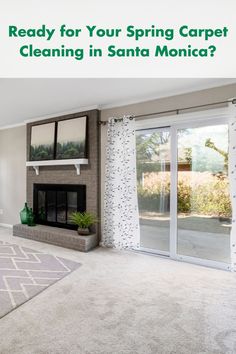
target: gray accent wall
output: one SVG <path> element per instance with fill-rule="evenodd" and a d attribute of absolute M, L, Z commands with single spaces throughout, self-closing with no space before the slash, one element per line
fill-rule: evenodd
<path fill-rule="evenodd" d="M 87 211 L 95 213 L 98 218 L 100 217 L 100 180 L 99 176 L 100 162 L 99 131 L 98 125 L 99 111 L 95 110 L 90 111 L 86 111 L 75 114 L 66 115 L 55 118 L 43 120 L 40 123 L 50 122 L 73 118 L 86 115 L 88 118 L 88 161 L 89 161 L 88 165 L 81 165 L 80 175 L 77 175 L 74 166 L 44 166 L 40 167 L 39 173 L 38 177 L 32 167 L 27 168 L 27 200 L 30 206 L 33 207 L 33 187 L 34 183 L 69 184 L 82 184 L 86 185 L 86 203 Z M 27 125 L 27 158 L 29 161 L 30 134 L 32 123 Z"/>

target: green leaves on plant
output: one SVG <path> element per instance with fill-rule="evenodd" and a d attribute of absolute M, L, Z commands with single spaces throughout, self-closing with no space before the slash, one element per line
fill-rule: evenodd
<path fill-rule="evenodd" d="M 75 212 L 71 214 L 70 218 L 71 222 L 78 226 L 78 227 L 83 228 L 87 228 L 94 224 L 98 222 L 98 220 L 94 214 L 92 213 L 86 212 L 80 213 L 82 212 Z"/>

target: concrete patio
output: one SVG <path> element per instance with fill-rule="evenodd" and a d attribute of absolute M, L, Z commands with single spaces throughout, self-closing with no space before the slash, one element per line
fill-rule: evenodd
<path fill-rule="evenodd" d="M 196 217 L 180 217 L 178 221 L 178 254 L 184 255 L 227 263 L 230 263 L 230 224 L 226 221 L 220 221 L 216 218 Z M 169 222 L 168 218 L 141 219 L 140 225 L 141 231 L 141 246 L 150 249 L 156 249 L 164 251 L 169 251 Z"/>

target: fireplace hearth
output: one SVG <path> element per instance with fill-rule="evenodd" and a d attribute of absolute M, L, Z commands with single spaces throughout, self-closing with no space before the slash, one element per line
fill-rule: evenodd
<path fill-rule="evenodd" d="M 35 216 L 35 220 L 37 224 L 52 226 L 70 229 L 77 229 L 76 225 L 72 224 L 70 220 L 70 214 L 76 211 L 82 212 L 86 211 L 86 185 L 58 184 L 33 184 L 33 208 Z"/>

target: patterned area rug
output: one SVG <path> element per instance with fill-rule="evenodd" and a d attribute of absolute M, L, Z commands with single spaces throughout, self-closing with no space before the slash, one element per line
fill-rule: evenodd
<path fill-rule="evenodd" d="M 22 247 L 18 245 L 0 241 L 0 318 L 41 292 L 48 287 L 64 277 L 80 266 L 80 264 L 75 262 L 51 255 L 39 252 L 26 247 Z"/>

